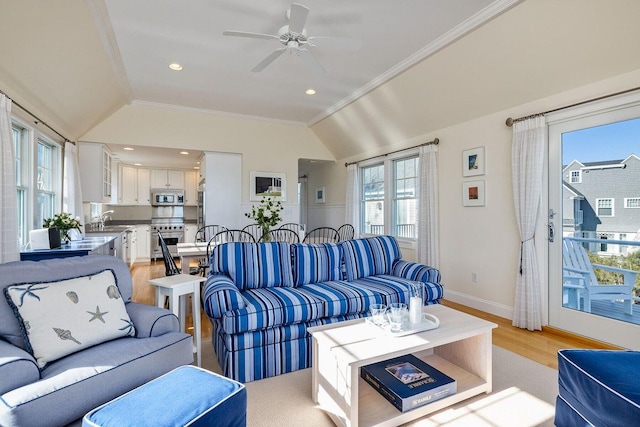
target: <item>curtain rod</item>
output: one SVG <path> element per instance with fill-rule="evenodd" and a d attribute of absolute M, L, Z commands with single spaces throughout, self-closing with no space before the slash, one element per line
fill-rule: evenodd
<path fill-rule="evenodd" d="M 3 94 L 11 99 L 12 103 L 27 113 L 35 119 L 36 119 L 35 124 L 42 124 L 59 136 L 66 142 L 70 142 L 75 145 L 75 142 L 70 140 L 61 134 L 41 119 L 26 108 L 14 100 L 7 94 L 0 89 L 0 94 Z"/>
<path fill-rule="evenodd" d="M 433 139 L 435 140 L 430 141 L 414 146 L 398 150 L 393 151 L 385 154 L 378 155 L 352 162 L 345 162 L 345 167 L 348 167 L 350 165 L 377 158 L 378 157 L 383 157 L 400 152 L 428 145 L 437 145 L 439 144 L 439 140 L 437 137 Z"/>
<path fill-rule="evenodd" d="M 514 123 L 527 119 L 567 109 L 585 104 L 620 95 L 635 91 L 640 90 L 640 86 L 610 94 L 590 99 L 565 106 L 542 112 L 526 116 L 521 117 L 514 119 L 510 117 L 506 119 L 505 123 L 507 127 L 512 127 Z"/>

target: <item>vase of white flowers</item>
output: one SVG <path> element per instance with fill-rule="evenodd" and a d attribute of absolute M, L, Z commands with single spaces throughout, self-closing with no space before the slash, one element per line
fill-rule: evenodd
<path fill-rule="evenodd" d="M 283 209 L 281 202 L 276 200 L 271 197 L 263 197 L 261 203 L 257 206 L 252 206 L 251 211 L 245 214 L 245 216 L 253 220 L 261 227 L 264 238 L 264 241 L 270 241 L 268 234 L 271 228 L 277 225 L 281 220 L 280 213 Z"/>
<path fill-rule="evenodd" d="M 70 230 L 75 229 L 80 230 L 81 224 L 79 221 L 79 217 L 74 217 L 69 213 L 64 212 L 55 214 L 53 218 L 48 218 L 44 220 L 43 228 L 51 228 L 55 227 L 60 230 L 61 238 L 62 243 L 69 243 L 70 239 L 69 232 Z"/>

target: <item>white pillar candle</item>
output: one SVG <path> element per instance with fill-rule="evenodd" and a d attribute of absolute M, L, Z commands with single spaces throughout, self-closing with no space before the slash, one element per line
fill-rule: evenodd
<path fill-rule="evenodd" d="M 422 322 L 422 299 L 417 296 L 410 298 L 409 310 L 410 320 L 411 324 L 418 324 Z"/>

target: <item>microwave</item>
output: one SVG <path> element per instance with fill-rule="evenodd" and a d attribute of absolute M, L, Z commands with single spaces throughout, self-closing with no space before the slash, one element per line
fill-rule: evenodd
<path fill-rule="evenodd" d="M 153 191 L 152 194 L 151 201 L 153 206 L 180 206 L 184 205 L 184 190 L 161 190 L 159 191 Z"/>

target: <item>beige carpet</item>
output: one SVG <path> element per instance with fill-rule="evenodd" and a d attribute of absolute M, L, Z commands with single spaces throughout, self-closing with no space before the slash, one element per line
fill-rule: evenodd
<path fill-rule="evenodd" d="M 456 426 L 491 427 L 501 426 L 508 427 L 553 426 L 554 406 L 558 390 L 557 381 L 557 371 L 493 345 L 493 393 L 477 396 L 406 425 L 417 427 Z M 334 425 L 328 416 L 315 405 L 311 398 L 311 369 L 299 371 L 245 384 L 248 394 L 248 413 L 247 426 L 252 427 L 300 426 L 311 427 L 329 427 Z M 203 356 L 203 368 L 220 373 L 220 367 L 216 360 L 210 340 L 202 342 Z"/>

